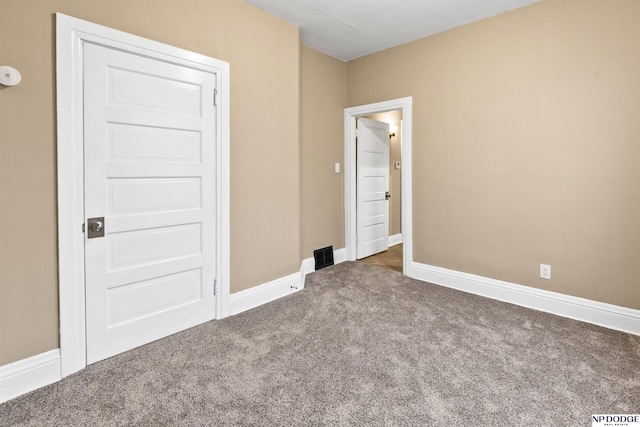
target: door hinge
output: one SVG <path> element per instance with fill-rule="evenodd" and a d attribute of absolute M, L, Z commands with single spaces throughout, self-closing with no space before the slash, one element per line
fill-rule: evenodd
<path fill-rule="evenodd" d="M 214 290 L 213 288 L 214 292 L 214 296 L 217 296 L 217 279 L 214 279 L 214 288 L 213 286 Z"/>
<path fill-rule="evenodd" d="M 85 233 L 85 223 L 83 223 L 82 226 L 82 233 Z"/>
<path fill-rule="evenodd" d="M 217 88 L 214 88 L 213 104 L 215 108 L 216 106 L 217 108 Z"/>

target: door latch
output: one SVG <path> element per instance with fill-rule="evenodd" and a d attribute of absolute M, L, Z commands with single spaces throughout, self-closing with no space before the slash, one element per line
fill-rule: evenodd
<path fill-rule="evenodd" d="M 95 238 L 104 236 L 104 217 L 98 217 L 96 218 L 90 218 L 87 220 L 88 226 L 88 233 L 87 238 Z"/>

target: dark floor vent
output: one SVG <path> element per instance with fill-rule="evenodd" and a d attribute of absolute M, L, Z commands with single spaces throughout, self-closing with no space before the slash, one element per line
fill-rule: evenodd
<path fill-rule="evenodd" d="M 321 249 L 314 250 L 315 270 L 318 270 L 328 266 L 334 265 L 333 250 L 332 245 Z"/>

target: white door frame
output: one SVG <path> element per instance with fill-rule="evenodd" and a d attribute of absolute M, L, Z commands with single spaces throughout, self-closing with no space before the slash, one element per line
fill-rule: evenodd
<path fill-rule="evenodd" d="M 402 110 L 401 133 L 402 137 L 401 150 L 402 167 L 401 172 L 401 231 L 403 239 L 403 275 L 412 276 L 411 264 L 413 259 L 412 246 L 412 160 L 411 156 L 412 140 L 412 97 L 407 97 L 359 106 L 344 109 L 345 161 L 345 244 L 348 260 L 356 260 L 357 216 L 357 204 L 356 197 L 357 193 L 356 172 L 356 119 L 359 117 L 396 110 Z"/>
<path fill-rule="evenodd" d="M 230 97 L 229 64 L 206 56 L 57 13 L 56 18 L 57 146 L 58 234 L 59 300 L 61 374 L 62 378 L 86 367 L 84 239 L 82 228 L 84 222 L 83 149 L 83 42 L 88 41 L 105 46 L 217 74 L 218 100 L 217 98 L 216 171 L 216 276 L 218 287 L 216 306 L 217 319 L 229 316 L 230 276 L 229 250 L 230 246 L 229 223 L 229 167 L 230 161 L 229 144 L 230 126 L 229 117 Z"/>

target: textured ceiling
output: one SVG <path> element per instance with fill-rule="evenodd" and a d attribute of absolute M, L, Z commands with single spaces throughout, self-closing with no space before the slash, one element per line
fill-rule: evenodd
<path fill-rule="evenodd" d="M 345 61 L 353 59 L 476 21 L 537 2 L 542 0 L 244 0 L 258 7 L 300 27 L 302 40 L 305 45 Z"/>

